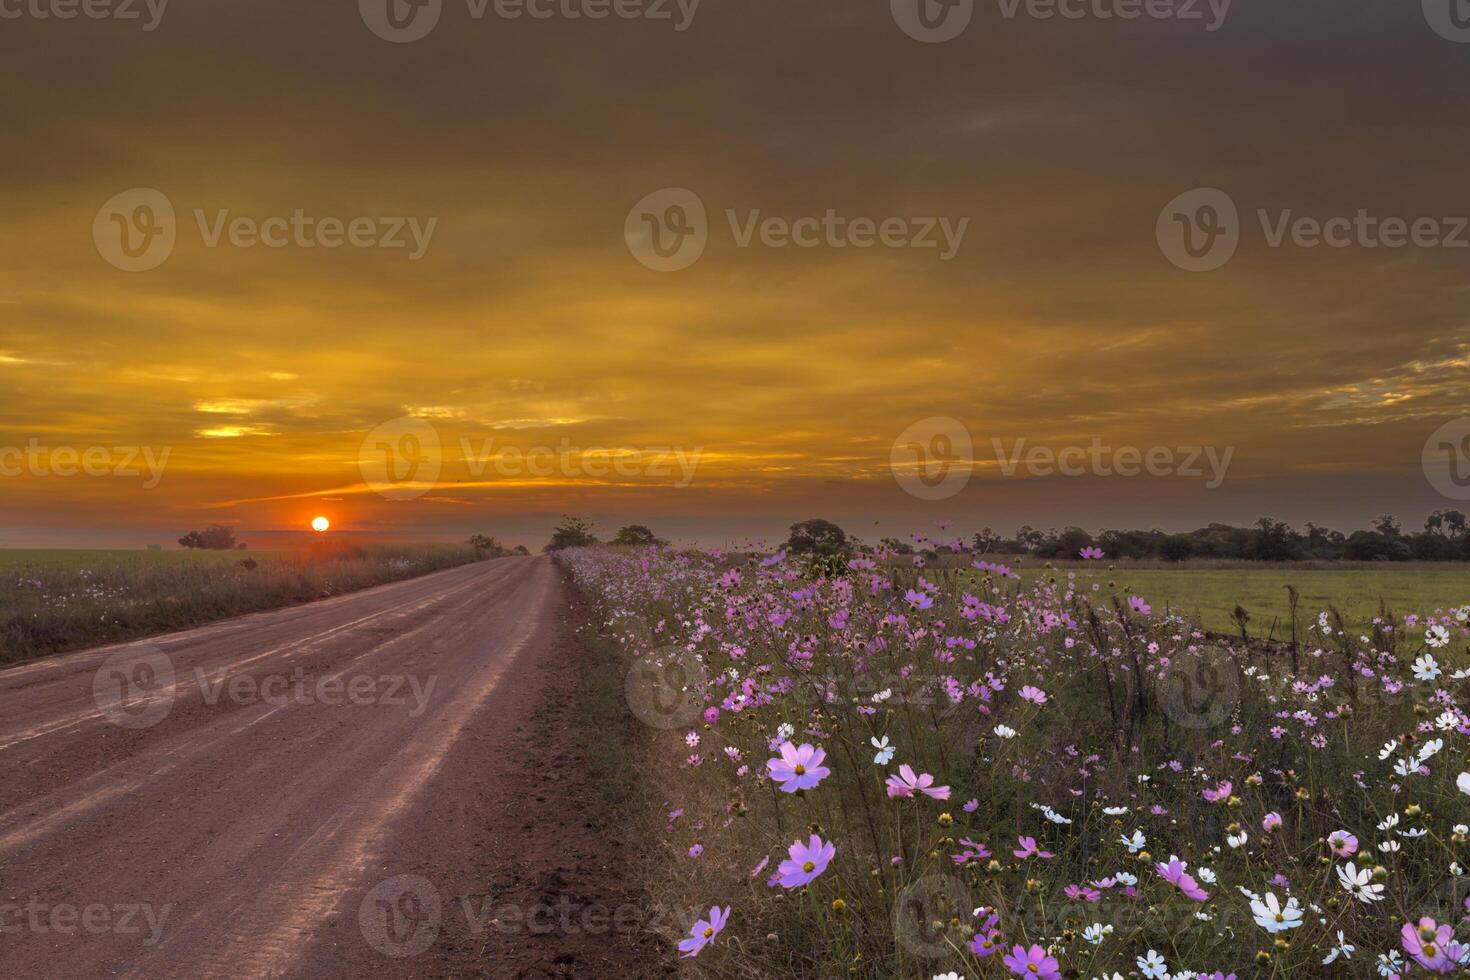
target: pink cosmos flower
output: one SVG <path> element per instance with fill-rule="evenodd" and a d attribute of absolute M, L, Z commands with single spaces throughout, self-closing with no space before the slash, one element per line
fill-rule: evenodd
<path fill-rule="evenodd" d="M 1104 553 L 1102 549 L 1095 547 L 1087 547 L 1079 550 L 1079 556 L 1084 560 L 1099 560 L 1104 557 Z"/>
<path fill-rule="evenodd" d="M 1280 827 L 1282 823 L 1282 819 L 1279 813 L 1273 811 L 1266 814 L 1262 822 L 1262 827 L 1264 832 L 1268 833 Z"/>
<path fill-rule="evenodd" d="M 916 775 L 911 766 L 902 763 L 899 768 L 899 776 L 889 776 L 886 781 L 887 793 L 890 798 L 899 797 L 912 797 L 916 791 L 935 799 L 944 800 L 948 799 L 951 791 L 949 786 L 934 786 L 935 777 L 928 773 Z"/>
<path fill-rule="evenodd" d="M 782 861 L 778 868 L 777 879 L 782 888 L 793 889 L 806 885 L 824 872 L 835 854 L 835 844 L 823 841 L 814 833 L 805 846 L 798 840 L 788 850 L 789 860 Z"/>
<path fill-rule="evenodd" d="M 1024 685 L 1019 692 L 1021 698 L 1031 702 L 1039 706 L 1043 705 L 1047 700 L 1047 694 L 1040 689 L 1031 685 Z"/>
<path fill-rule="evenodd" d="M 1148 615 L 1151 611 L 1151 607 L 1143 598 L 1136 596 L 1129 597 L 1129 604 L 1133 611 L 1141 615 Z"/>
<path fill-rule="evenodd" d="M 1016 944 L 1009 955 L 1005 956 L 1003 961 L 1006 967 L 1015 975 L 1030 978 L 1034 977 L 1040 980 L 1060 980 L 1059 962 L 1053 957 L 1049 956 L 1044 948 L 1038 945 L 1033 945 L 1028 949 Z"/>
<path fill-rule="evenodd" d="M 1349 857 L 1357 852 L 1359 844 L 1356 836 L 1344 830 L 1338 830 L 1328 836 L 1327 842 L 1333 854 L 1338 857 Z"/>
<path fill-rule="evenodd" d="M 771 778 L 780 785 L 783 792 L 791 793 L 816 787 L 831 771 L 821 765 L 826 756 L 824 750 L 805 743 L 798 747 L 788 741 L 780 744 L 780 758 L 768 759 L 767 766 Z"/>
<path fill-rule="evenodd" d="M 1161 863 L 1155 866 L 1157 873 L 1165 880 L 1175 885 L 1184 895 L 1197 902 L 1203 902 L 1208 900 L 1209 894 L 1203 890 L 1192 876 L 1187 873 L 1183 864 L 1177 857 L 1172 856 L 1167 864 Z"/>
<path fill-rule="evenodd" d="M 1210 802 L 1219 802 L 1226 799 L 1230 796 L 1232 789 L 1232 783 L 1228 780 L 1223 780 L 1213 789 L 1207 788 L 1202 791 L 1203 798 Z"/>
<path fill-rule="evenodd" d="M 928 594 L 914 590 L 907 590 L 905 599 L 910 605 L 919 610 L 923 610 L 931 608 L 933 604 L 933 600 Z"/>
<path fill-rule="evenodd" d="M 1012 852 L 1018 859 L 1025 859 L 1034 855 L 1042 859 L 1049 859 L 1055 856 L 1051 853 L 1039 849 L 1035 837 L 1019 836 L 1018 841 L 1020 848 Z"/>
<path fill-rule="evenodd" d="M 691 928 L 689 937 L 677 944 L 683 958 L 694 957 L 717 935 L 723 930 L 730 914 L 730 907 L 726 906 L 722 911 L 719 907 L 711 907 L 708 920 L 698 920 Z"/>
<path fill-rule="evenodd" d="M 1001 934 L 997 926 L 999 916 L 985 908 L 975 910 L 984 917 L 984 921 L 978 929 L 976 934 L 972 939 L 970 947 L 972 953 L 979 959 L 984 959 L 997 952 L 1003 950 Z"/>
<path fill-rule="evenodd" d="M 1417 924 L 1405 923 L 1401 931 L 1401 939 L 1404 950 L 1425 969 L 1446 975 L 1453 970 L 1456 964 L 1448 955 L 1453 938 L 1453 927 L 1447 924 L 1439 925 L 1432 918 L 1422 917 Z"/>

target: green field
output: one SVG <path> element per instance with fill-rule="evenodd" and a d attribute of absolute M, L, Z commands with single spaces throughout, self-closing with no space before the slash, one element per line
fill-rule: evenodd
<path fill-rule="evenodd" d="M 31 549 L 0 549 L 0 573 L 27 568 L 54 570 L 71 570 L 151 565 L 167 565 L 200 562 L 239 561 L 249 557 L 258 561 L 276 556 L 275 552 L 235 551 L 114 549 L 104 550 Z"/>
<path fill-rule="evenodd" d="M 1237 604 L 1251 614 L 1248 629 L 1251 636 L 1282 638 L 1290 635 L 1290 616 L 1286 585 L 1295 586 L 1300 595 L 1298 615 L 1304 624 L 1331 605 L 1338 609 L 1349 624 L 1361 625 L 1378 614 L 1383 603 L 1398 617 L 1410 612 L 1423 614 L 1470 603 L 1470 567 L 1459 565 L 1439 567 L 1333 569 L 1278 567 L 1215 568 L 1182 566 L 1177 568 L 1051 569 L 1022 567 L 1017 570 L 1028 585 L 1040 578 L 1063 579 L 1072 570 L 1080 583 L 1101 585 L 1098 595 L 1141 596 L 1157 610 L 1167 609 L 1196 619 L 1208 630 L 1236 633 L 1231 616 Z"/>

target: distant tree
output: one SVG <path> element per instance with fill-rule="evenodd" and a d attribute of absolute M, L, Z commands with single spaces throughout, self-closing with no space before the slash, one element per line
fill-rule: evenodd
<path fill-rule="evenodd" d="M 1284 522 L 1265 517 L 1258 520 L 1249 537 L 1245 557 L 1252 560 L 1278 562 L 1295 560 L 1301 557 L 1303 540 L 1301 535 Z"/>
<path fill-rule="evenodd" d="M 1391 515 L 1381 515 L 1372 522 L 1372 526 L 1375 531 L 1387 538 L 1395 538 L 1401 536 L 1401 526 L 1396 518 Z"/>
<path fill-rule="evenodd" d="M 243 550 L 230 529 L 224 526 L 215 524 L 208 527 L 202 531 L 190 531 L 178 540 L 180 545 L 187 549 L 216 550 Z"/>
<path fill-rule="evenodd" d="M 518 544 L 513 550 L 515 554 L 526 556 L 530 554 L 529 549 L 523 544 Z"/>
<path fill-rule="evenodd" d="M 972 537 L 972 546 L 975 553 L 984 554 L 998 551 L 1001 543 L 1001 538 L 991 527 L 986 527 Z"/>
<path fill-rule="evenodd" d="M 1029 525 L 1024 525 L 1017 530 L 1015 537 L 1017 541 L 1027 553 L 1038 551 L 1047 536 L 1042 532 L 1035 530 Z"/>
<path fill-rule="evenodd" d="M 1194 553 L 1194 545 L 1193 540 L 1189 535 L 1181 534 L 1175 534 L 1164 537 L 1159 547 L 1159 556 L 1166 561 L 1175 562 L 1181 562 L 1191 557 Z"/>
<path fill-rule="evenodd" d="M 791 525 L 787 546 L 794 553 L 812 553 L 820 555 L 837 555 L 847 550 L 847 534 L 834 523 L 821 519 L 811 519 Z"/>
<path fill-rule="evenodd" d="M 634 524 L 620 528 L 612 540 L 610 544 L 622 546 L 657 546 L 667 544 L 667 542 L 660 539 L 647 526 Z"/>
<path fill-rule="evenodd" d="M 493 536 L 488 536 L 476 533 L 469 538 L 467 542 L 475 551 L 478 559 L 484 559 L 488 557 L 498 557 L 504 555 L 506 551 Z"/>
<path fill-rule="evenodd" d="M 914 551 L 913 547 L 907 542 L 897 538 L 889 537 L 885 537 L 880 540 L 879 544 L 885 549 L 897 555 L 911 555 Z"/>
<path fill-rule="evenodd" d="M 1456 510 L 1436 511 L 1426 519 L 1425 531 L 1450 538 L 1455 538 L 1465 533 L 1467 529 L 1467 519 L 1465 513 Z"/>
<path fill-rule="evenodd" d="M 561 524 L 554 528 L 550 542 L 545 546 L 544 551 L 549 552 L 576 547 L 587 547 L 595 544 L 599 541 L 593 533 L 594 524 L 578 517 L 564 516 Z"/>

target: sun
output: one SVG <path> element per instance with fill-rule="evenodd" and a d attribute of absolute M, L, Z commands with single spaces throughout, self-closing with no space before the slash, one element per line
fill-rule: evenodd
<path fill-rule="evenodd" d="M 312 529 L 318 533 L 325 532 L 332 526 L 327 517 L 323 516 L 317 516 L 311 522 Z"/>

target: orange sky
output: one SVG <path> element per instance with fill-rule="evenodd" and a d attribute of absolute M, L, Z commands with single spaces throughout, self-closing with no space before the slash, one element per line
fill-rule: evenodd
<path fill-rule="evenodd" d="M 705 2 L 684 31 L 652 20 L 474 19 L 460 0 L 422 41 L 390 44 L 368 30 L 354 5 L 201 2 L 167 7 L 155 30 L 115 21 L 6 20 L 0 35 L 6 145 L 0 176 L 0 448 L 115 452 L 97 474 L 59 475 L 49 463 L 0 476 L 0 545 L 165 543 L 208 521 L 227 522 L 264 541 L 323 512 L 347 533 L 456 538 L 477 530 L 538 546 L 559 513 L 586 513 L 609 529 L 637 519 L 676 539 L 723 542 L 822 514 L 865 534 L 933 525 L 1192 526 L 1268 515 L 1354 527 L 1387 510 L 1413 522 L 1448 501 L 1423 476 L 1420 451 L 1436 426 L 1467 413 L 1469 248 L 1274 247 L 1256 215 L 1447 217 L 1470 214 L 1462 173 L 1470 47 L 1435 35 L 1417 7 L 1310 2 L 1283 9 L 1239 6 L 1215 32 L 1180 22 L 1010 19 L 983 2 L 963 35 L 938 45 L 906 37 L 884 3 Z M 1233 454 L 1223 483 L 1183 477 L 1005 475 L 991 440 L 1009 446 L 1213 447 Z M 1239 251 L 1222 269 L 1191 274 L 1170 263 L 1155 236 L 1161 208 L 1192 187 L 1225 188 L 1241 212 Z M 952 498 L 921 501 L 894 480 L 890 453 L 903 430 L 933 416 L 960 419 L 975 440 L 976 477 Z M 809 249 L 742 237 L 751 220 L 826 216 L 965 226 L 955 251 L 820 241 Z M 681 272 L 647 269 L 624 234 L 634 204 L 663 188 L 690 188 L 707 211 L 707 248 Z M 155 269 L 127 272 L 109 261 L 107 201 L 132 188 L 157 188 L 175 212 L 172 252 Z M 410 500 L 372 486 L 373 430 L 407 417 L 433 427 L 440 476 Z M 228 220 L 289 219 L 296 214 L 404 228 L 405 248 L 230 242 Z M 565 450 L 550 475 L 477 462 L 490 448 Z M 160 479 L 117 474 L 129 446 L 167 457 Z M 629 472 L 595 475 L 599 449 L 615 451 Z"/>

